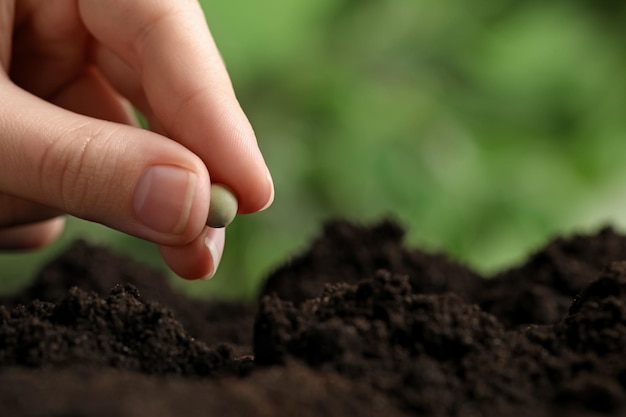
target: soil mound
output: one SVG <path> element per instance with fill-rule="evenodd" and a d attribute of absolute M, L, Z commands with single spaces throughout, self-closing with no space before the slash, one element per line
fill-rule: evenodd
<path fill-rule="evenodd" d="M 190 336 L 168 310 L 156 303 L 142 301 L 135 287 L 117 285 L 106 299 L 74 287 L 56 304 L 36 300 L 28 305 L 18 306 L 10 312 L 0 306 L 0 338 L 3 348 L 0 352 L 0 366 L 13 365 L 33 367 L 56 366 L 100 366 L 158 375 L 173 374 L 190 376 L 215 374 L 221 368 L 235 368 L 235 361 L 227 346 L 214 351 Z"/>
<path fill-rule="evenodd" d="M 172 291 L 164 277 L 105 250 L 80 242 L 45 267 L 26 291 L 6 299 L 0 310 L 0 410 L 2 415 L 142 416 L 197 415 L 268 416 L 291 415 L 314 416 L 458 416 L 503 415 L 528 416 L 569 415 L 574 416 L 625 415 L 626 409 L 626 238 L 607 227 L 596 234 L 558 238 L 536 253 L 524 264 L 487 279 L 443 255 L 405 248 L 402 229 L 390 220 L 368 227 L 341 220 L 328 223 L 319 238 L 304 252 L 270 274 L 255 306 L 194 300 Z"/>
<path fill-rule="evenodd" d="M 320 237 L 314 241 L 306 252 L 292 259 L 269 276 L 261 291 L 262 295 L 276 293 L 279 297 L 298 304 L 308 299 L 319 296 L 327 283 L 355 283 L 365 278 L 372 278 L 378 270 L 386 270 L 395 273 L 408 275 L 413 291 L 426 294 L 435 293 L 454 292 L 472 300 L 477 296 L 483 281 L 477 273 L 441 254 L 406 248 L 404 244 L 405 231 L 393 220 L 384 220 L 372 226 L 359 225 L 343 220 L 334 220 L 326 224 Z"/>
<path fill-rule="evenodd" d="M 158 271 L 135 262 L 129 257 L 114 253 L 105 247 L 90 244 L 78 239 L 66 251 L 48 263 L 35 277 L 32 284 L 19 293 L 8 297 L 0 298 L 0 304 L 11 307 L 37 300 L 56 303 L 63 299 L 71 288 L 77 287 L 84 291 L 91 292 L 106 298 L 113 287 L 120 285 L 129 284 L 136 288 L 142 299 L 156 302 L 167 307 L 190 335 L 210 345 L 217 344 L 228 344 L 241 355 L 251 353 L 252 333 L 256 305 L 243 302 L 226 302 L 199 300 L 191 298 L 174 290 L 164 275 Z"/>

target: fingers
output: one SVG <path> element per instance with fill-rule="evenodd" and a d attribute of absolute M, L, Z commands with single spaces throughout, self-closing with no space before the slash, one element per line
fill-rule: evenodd
<path fill-rule="evenodd" d="M 52 219 L 41 222 L 20 226 L 16 226 L 8 228 L 0 229 L 0 250 L 17 250 L 36 249 L 44 246 L 55 240 L 61 233 L 65 224 L 65 217 L 57 217 Z"/>
<path fill-rule="evenodd" d="M 215 229 L 207 227 L 200 236 L 185 246 L 160 246 L 160 251 L 161 255 L 171 269 L 181 277 L 189 280 L 204 279 L 209 279 L 215 274 L 222 256 L 225 242 L 225 228 Z"/>
<path fill-rule="evenodd" d="M 0 189 L 10 195 L 56 209 L 85 219 L 99 222 L 133 235 L 166 245 L 184 245 L 196 239 L 204 229 L 209 203 L 209 177 L 204 163 L 194 154 L 179 144 L 157 134 L 128 126 L 94 119 L 66 111 L 28 94 L 6 81 L 0 81 L 0 127 Z"/>
<path fill-rule="evenodd" d="M 257 211 L 269 205 L 274 197 L 272 181 L 257 145 L 255 135 L 236 98 L 224 65 L 212 39 L 197 1 L 112 0 L 108 2 L 93 0 L 66 1 L 51 3 L 21 2 L 20 37 L 21 47 L 14 49 L 11 79 L 23 88 L 51 102 L 40 100 L 18 88 L 6 79 L 0 79 L 0 188 L 14 207 L 22 205 L 30 210 L 19 214 L 8 205 L 0 205 L 0 226 L 40 220 L 61 212 L 102 223 L 122 231 L 159 243 L 164 258 L 179 275 L 188 278 L 208 277 L 214 273 L 223 250 L 224 231 L 205 228 L 209 202 L 209 171 L 215 182 L 226 184 L 238 196 L 241 213 Z M 60 223 L 53 221 L 29 226 L 16 226 L 0 230 L 0 248 L 4 239 L 19 239 L 13 246 L 30 247 L 48 242 L 60 229 Z M 174 141 L 160 135 L 122 125 L 135 122 L 122 96 L 130 100 L 150 119 L 152 127 Z M 99 69 L 83 67 L 90 59 L 94 60 Z M 94 53 L 86 59 L 84 54 L 89 48 Z M 50 5 L 54 14 L 42 11 Z M 0 51 L 4 63 L 7 52 Z"/>
<path fill-rule="evenodd" d="M 134 105 L 147 119 L 152 130 L 164 134 L 165 132 L 156 119 L 145 95 L 141 81 L 138 73 L 118 56 L 105 47 L 100 44 L 95 44 L 92 53 L 95 61 L 111 86 Z"/>
<path fill-rule="evenodd" d="M 53 208 L 45 206 L 10 195 L 0 193 L 0 229 L 44 221 L 62 215 L 63 213 Z"/>
<path fill-rule="evenodd" d="M 99 119 L 135 126 L 139 126 L 139 123 L 129 102 L 117 93 L 108 83 L 103 77 L 96 67 L 89 67 L 75 79 L 68 83 L 53 97 L 49 101 L 65 109 L 73 111 L 81 114 Z"/>
<path fill-rule="evenodd" d="M 234 191 L 240 201 L 240 213 L 253 212 L 266 207 L 274 197 L 272 181 L 256 142 L 254 133 L 235 96 L 225 68 L 208 29 L 199 5 L 196 1 L 155 2 L 151 0 L 137 0 L 130 2 L 119 0 L 104 2 L 97 0 L 81 0 L 79 4 L 80 13 L 88 29 L 104 47 L 117 56 L 138 74 L 150 110 L 168 135 L 195 153 L 205 162 L 214 181 L 225 184 Z M 124 82 L 111 70 L 106 75 L 116 87 Z M 112 68 L 104 62 L 98 62 L 102 68 Z"/>

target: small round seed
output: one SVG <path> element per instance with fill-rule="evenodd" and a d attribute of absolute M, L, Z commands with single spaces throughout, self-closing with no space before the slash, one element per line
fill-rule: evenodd
<path fill-rule="evenodd" d="M 219 184 L 212 184 L 210 194 L 210 206 L 206 224 L 210 227 L 215 228 L 221 228 L 225 227 L 233 221 L 238 209 L 238 201 L 234 194 L 227 188 L 223 185 Z"/>

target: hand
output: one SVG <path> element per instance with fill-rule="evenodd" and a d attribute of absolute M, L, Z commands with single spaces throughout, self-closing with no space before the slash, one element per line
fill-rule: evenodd
<path fill-rule="evenodd" d="M 224 230 L 206 228 L 210 182 L 226 184 L 239 198 L 239 213 L 255 212 L 268 206 L 274 197 L 272 181 L 248 121 L 238 103 L 225 68 L 196 1 L 112 0 L 5 0 L 0 3 L 0 248 L 35 248 L 49 243 L 62 231 L 64 213 L 104 224 L 119 230 L 158 243 L 163 258 L 176 273 L 188 279 L 212 276 L 220 261 L 224 243 Z M 152 131 L 138 128 L 129 102 L 147 117 Z"/>

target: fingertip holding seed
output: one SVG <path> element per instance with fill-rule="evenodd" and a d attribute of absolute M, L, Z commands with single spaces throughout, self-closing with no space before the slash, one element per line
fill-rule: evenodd
<path fill-rule="evenodd" d="M 221 228 L 225 227 L 232 222 L 236 215 L 238 210 L 238 201 L 234 194 L 226 186 L 219 184 L 212 184 L 210 194 L 210 206 L 206 224 L 210 227 L 215 228 Z"/>

